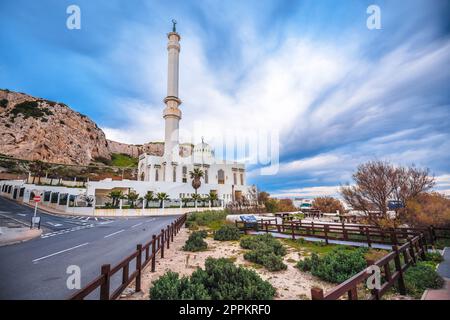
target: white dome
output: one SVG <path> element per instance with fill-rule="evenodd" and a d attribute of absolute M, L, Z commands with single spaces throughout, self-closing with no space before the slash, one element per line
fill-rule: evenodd
<path fill-rule="evenodd" d="M 194 146 L 193 152 L 194 156 L 194 157 L 199 156 L 200 158 L 203 154 L 203 157 L 213 157 L 214 153 L 211 147 L 206 143 L 202 142 Z"/>

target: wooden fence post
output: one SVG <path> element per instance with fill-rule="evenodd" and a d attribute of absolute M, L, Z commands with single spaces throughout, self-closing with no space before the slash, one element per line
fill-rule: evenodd
<path fill-rule="evenodd" d="M 398 282 L 399 291 L 401 295 L 405 295 L 406 293 L 405 282 L 404 284 L 403 274 L 400 257 L 400 253 L 399 253 L 397 245 L 393 245 L 395 246 L 392 246 L 392 249 L 395 253 L 395 257 L 394 259 L 396 271 L 399 273 Z"/>
<path fill-rule="evenodd" d="M 136 292 L 140 292 L 141 290 L 141 285 L 142 267 L 142 244 L 138 244 L 137 247 L 138 254 L 136 258 L 136 269 L 138 272 L 135 283 L 135 290 Z"/>
<path fill-rule="evenodd" d="M 370 235 L 370 232 L 368 227 L 365 227 L 365 231 L 368 245 L 369 249 L 370 248 L 372 247 Z"/>
<path fill-rule="evenodd" d="M 414 250 L 414 245 L 411 238 L 408 240 L 409 246 L 409 251 L 412 261 L 415 266 L 416 263 L 416 258 Z"/>
<path fill-rule="evenodd" d="M 151 241 L 152 249 L 152 253 L 151 268 L 151 272 L 155 272 L 156 262 L 156 249 L 155 251 L 156 236 L 154 235 L 152 235 L 152 243 Z"/>
<path fill-rule="evenodd" d="M 324 225 L 324 229 L 325 241 L 327 245 L 329 244 L 328 237 L 328 230 L 329 226 L 328 225 Z"/>
<path fill-rule="evenodd" d="M 168 225 L 166 231 L 167 235 L 166 237 L 167 249 L 171 248 L 170 247 L 170 236 L 169 231 L 169 227 Z"/>
<path fill-rule="evenodd" d="M 420 255 L 422 260 L 425 260 L 426 256 L 426 242 L 425 238 L 424 233 L 421 233 L 419 239 L 419 244 L 421 248 L 421 255 Z"/>
<path fill-rule="evenodd" d="M 164 250 L 165 244 L 164 229 L 161 229 L 161 235 L 160 233 L 161 239 L 161 258 L 164 258 Z"/>
<path fill-rule="evenodd" d="M 434 245 L 437 239 L 435 229 L 433 225 L 431 225 L 430 228 L 431 234 L 432 244 Z"/>
<path fill-rule="evenodd" d="M 295 240 L 295 234 L 292 220 L 291 223 L 291 229 L 292 239 Z"/>
<path fill-rule="evenodd" d="M 174 239 L 174 225 L 172 222 L 171 227 L 171 240 L 173 243 Z"/>
<path fill-rule="evenodd" d="M 344 240 L 348 240 L 348 236 L 347 231 L 345 228 L 345 224 L 342 220 L 342 227 Z"/>
<path fill-rule="evenodd" d="M 268 232 L 268 225 L 267 221 L 263 224 L 265 224 L 265 230 L 267 234 Z"/>
<path fill-rule="evenodd" d="M 100 290 L 100 300 L 110 300 L 110 264 L 106 264 L 101 266 L 101 273 L 105 278 L 105 280 L 103 284 L 101 285 Z"/>
<path fill-rule="evenodd" d="M 311 287 L 311 299 L 314 300 L 324 300 L 324 294 L 323 289 L 317 287 L 313 287 L 312 289 Z"/>
<path fill-rule="evenodd" d="M 391 239 L 391 243 L 394 245 L 397 245 L 398 243 L 397 238 L 395 232 L 396 231 L 392 228 L 391 227 L 390 235 Z"/>

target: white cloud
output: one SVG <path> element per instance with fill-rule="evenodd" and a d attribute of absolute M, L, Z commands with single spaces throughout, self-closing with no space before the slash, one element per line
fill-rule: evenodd
<path fill-rule="evenodd" d="M 260 129 L 280 131 L 280 155 L 294 160 L 280 163 L 279 177 L 315 176 L 323 183 L 343 183 L 348 181 L 359 163 L 369 160 L 380 159 L 408 165 L 412 163 L 423 166 L 436 165 L 442 168 L 442 162 L 449 158 L 448 132 L 436 126 L 439 120 L 449 116 L 449 107 L 432 101 L 434 86 L 450 79 L 450 71 L 444 67 L 450 54 L 450 41 L 432 42 L 417 48 L 406 42 L 377 59 L 369 58 L 358 45 L 359 39 L 355 36 L 348 44 L 319 41 L 311 38 L 288 35 L 276 47 L 273 35 L 268 34 L 266 43 L 250 23 L 230 23 L 230 31 L 237 34 L 235 46 L 241 61 L 223 59 L 220 64 L 212 59 L 207 37 L 193 25 L 186 25 L 182 34 L 180 64 L 180 97 L 182 101 L 181 140 L 186 141 L 194 132 L 197 143 L 202 135 L 210 142 L 230 132 L 242 134 L 256 133 Z M 108 58 L 119 65 L 126 61 L 132 62 L 120 68 L 132 70 L 124 80 L 139 93 L 139 100 L 119 96 L 114 103 L 122 121 L 118 127 L 103 127 L 109 139 L 132 143 L 164 140 L 164 126 L 162 114 L 166 85 L 166 62 L 165 37 L 151 33 L 144 27 L 137 25 L 120 35 L 116 49 Z M 258 171 L 253 170 L 247 176 L 255 178 Z M 221 18 L 234 20 L 232 15 Z"/>
<path fill-rule="evenodd" d="M 338 191 L 340 187 L 338 186 L 319 186 L 315 187 L 308 187 L 292 189 L 280 190 L 278 193 L 271 195 L 278 198 L 286 198 L 301 197 L 312 198 L 322 196 L 329 196 L 338 197 L 339 195 Z"/>

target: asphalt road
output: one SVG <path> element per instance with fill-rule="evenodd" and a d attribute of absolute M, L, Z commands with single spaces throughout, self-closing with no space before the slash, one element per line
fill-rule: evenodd
<path fill-rule="evenodd" d="M 0 247 L 0 299 L 65 299 L 77 290 L 68 290 L 66 282 L 70 274 L 66 273 L 68 266 L 75 265 L 81 268 L 81 282 L 83 286 L 99 275 L 101 265 L 109 263 L 114 265 L 133 252 L 138 244 L 148 242 L 151 238 L 152 234 L 156 234 L 177 218 L 176 216 L 158 217 L 126 218 L 105 219 L 90 217 L 72 217 L 52 215 L 39 211 L 37 215 L 41 216 L 41 225 L 44 231 L 41 237 L 23 243 Z M 0 213 L 11 216 L 17 219 L 29 222 L 35 209 L 20 205 L 8 199 L 0 197 Z M 111 279 L 112 285 L 112 290 L 120 284 L 121 271 Z M 130 264 L 130 274 L 134 269 Z"/>

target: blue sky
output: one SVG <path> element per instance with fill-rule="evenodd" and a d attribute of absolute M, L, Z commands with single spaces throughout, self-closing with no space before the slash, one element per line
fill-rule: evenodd
<path fill-rule="evenodd" d="M 171 27 L 171 19 L 176 18 L 181 36 L 180 77 L 180 97 L 183 101 L 182 137 L 187 139 L 189 132 L 196 131 L 194 142 L 202 136 L 210 142 L 229 131 L 243 135 L 259 131 L 279 132 L 279 172 L 274 175 L 259 175 L 261 165 L 249 165 L 249 181 L 278 196 L 310 196 L 336 193 L 337 186 L 351 181 L 351 174 L 360 162 L 377 159 L 402 164 L 428 167 L 437 178 L 437 189 L 450 194 L 450 2 L 446 0 L 378 1 L 312 1 L 125 1 L 1 0 L 0 5 L 0 87 L 66 103 L 74 109 L 90 117 L 114 140 L 131 143 L 163 140 L 162 101 L 166 92 L 166 70 L 167 66 L 166 35 Z M 381 8 L 382 30 L 367 30 L 367 6 L 375 4 Z M 66 8 L 73 3 L 81 8 L 81 30 L 68 30 Z"/>

